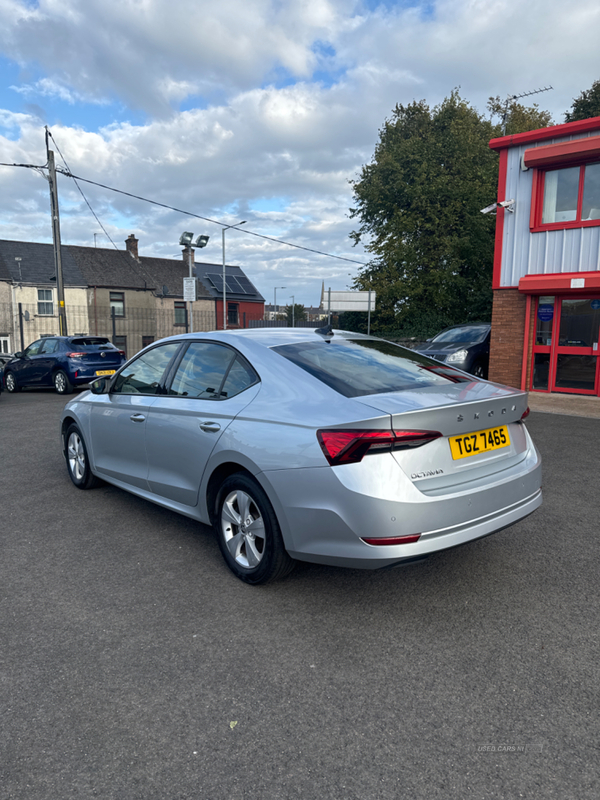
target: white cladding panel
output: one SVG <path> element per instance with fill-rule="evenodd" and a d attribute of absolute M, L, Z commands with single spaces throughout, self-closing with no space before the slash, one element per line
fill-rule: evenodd
<path fill-rule="evenodd" d="M 530 231 L 530 218 L 533 169 L 522 171 L 521 165 L 525 150 L 537 145 L 528 144 L 520 147 L 513 147 L 508 149 L 506 190 L 505 199 L 515 199 L 514 213 L 504 211 L 504 221 L 501 277 L 500 282 L 502 286 L 517 286 L 521 277 L 528 275 L 600 270 L 600 227 L 575 228 L 534 233 Z M 582 136 L 561 137 L 540 142 L 538 146 L 553 144 L 600 135 L 599 129 Z"/>

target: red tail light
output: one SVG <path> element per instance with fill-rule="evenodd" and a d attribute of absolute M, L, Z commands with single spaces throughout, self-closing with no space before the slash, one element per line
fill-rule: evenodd
<path fill-rule="evenodd" d="M 522 415 L 521 417 L 521 421 L 525 420 L 529 415 L 530 413 L 530 409 L 528 406 L 526 410 Z"/>
<path fill-rule="evenodd" d="M 67 357 L 73 358 L 78 357 L 82 357 L 87 354 L 83 352 L 69 352 L 68 354 L 67 352 Z"/>
<path fill-rule="evenodd" d="M 326 458 L 332 466 L 360 462 L 365 455 L 394 450 L 404 449 L 421 446 L 442 436 L 441 432 L 417 430 L 396 431 L 382 430 L 338 430 L 317 430 L 317 437 Z"/>

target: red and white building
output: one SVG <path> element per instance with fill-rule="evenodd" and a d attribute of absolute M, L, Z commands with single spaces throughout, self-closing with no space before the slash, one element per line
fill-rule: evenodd
<path fill-rule="evenodd" d="M 500 153 L 498 202 L 513 201 L 506 207 L 498 206 L 497 213 L 493 285 L 494 295 L 489 378 L 493 380 L 533 391 L 600 395 L 599 350 L 600 302 L 600 117 L 583 120 L 491 140 L 490 147 Z"/>

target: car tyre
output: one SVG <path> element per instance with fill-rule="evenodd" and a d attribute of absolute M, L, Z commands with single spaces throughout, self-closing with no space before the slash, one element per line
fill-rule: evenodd
<path fill-rule="evenodd" d="M 58 394 L 69 394 L 73 392 L 73 386 L 70 381 L 66 373 L 62 370 L 58 370 L 53 377 L 53 381 L 55 389 Z"/>
<path fill-rule="evenodd" d="M 10 393 L 18 393 L 21 389 L 13 373 L 11 372 L 7 372 L 4 377 L 4 381 L 6 389 Z"/>
<path fill-rule="evenodd" d="M 243 473 L 236 473 L 225 479 L 217 494 L 213 520 L 219 546 L 224 559 L 231 571 L 240 579 L 248 584 L 257 585 L 281 579 L 291 572 L 296 563 L 286 552 L 279 524 L 272 506 L 265 492 L 255 480 Z"/>
<path fill-rule="evenodd" d="M 79 427 L 74 423 L 67 428 L 65 440 L 65 456 L 69 475 L 74 485 L 78 488 L 84 490 L 91 489 L 100 484 L 100 479 L 91 473 L 87 450 Z"/>

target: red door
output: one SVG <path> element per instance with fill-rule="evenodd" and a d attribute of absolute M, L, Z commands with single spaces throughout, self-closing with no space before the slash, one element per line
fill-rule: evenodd
<path fill-rule="evenodd" d="M 551 391 L 585 394 L 598 394 L 598 348 L 600 321 L 600 298 L 563 297 L 558 299 L 558 324 L 554 326 L 552 346 L 551 373 Z"/>

